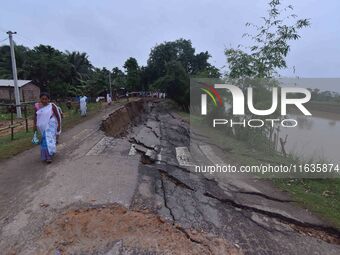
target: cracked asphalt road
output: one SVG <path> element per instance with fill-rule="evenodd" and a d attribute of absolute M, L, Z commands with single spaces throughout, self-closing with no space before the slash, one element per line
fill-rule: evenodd
<path fill-rule="evenodd" d="M 208 247 L 207 252 L 214 254 L 340 254 L 339 233 L 307 211 L 299 207 L 284 194 L 277 191 L 269 182 L 251 178 L 233 178 L 221 175 L 211 175 L 194 172 L 190 165 L 229 160 L 224 149 L 204 141 L 204 135 L 195 130 L 191 140 L 189 125 L 173 112 L 169 110 L 164 102 L 147 102 L 142 105 L 147 113 L 130 124 L 128 129 L 119 124 L 119 131 L 124 130 L 126 135 L 112 138 L 113 130 L 99 130 L 102 119 L 111 122 L 107 126 L 117 125 L 120 115 L 109 115 L 109 113 L 120 109 L 111 108 L 65 133 L 62 137 L 58 155 L 54 163 L 47 166 L 39 163 L 37 147 L 25 152 L 10 160 L 1 163 L 0 180 L 0 232 L 1 236 L 0 249 L 6 254 L 59 254 L 112 254 L 188 254 L 188 243 L 179 244 L 176 251 L 170 252 L 172 248 L 165 245 L 156 248 L 139 236 L 133 242 L 127 233 L 119 235 L 110 228 L 106 237 L 98 234 L 93 237 L 103 247 L 85 248 L 84 241 L 88 234 L 72 233 L 72 241 L 62 240 L 46 243 L 46 227 L 51 235 L 69 228 L 73 231 L 84 231 L 88 225 L 93 226 L 94 233 L 101 230 L 92 222 L 101 219 L 107 227 L 115 224 L 110 217 L 92 213 L 86 220 L 84 228 L 71 228 L 68 219 L 63 219 L 64 227 L 58 230 L 59 225 L 53 222 L 62 215 L 79 210 L 101 210 L 117 204 L 127 208 L 129 212 L 141 212 L 146 215 L 155 215 L 161 219 L 155 229 L 168 229 L 158 234 L 163 237 L 170 229 L 193 245 L 192 255 Z M 209 247 L 218 238 L 224 240 L 220 251 Z M 127 120 L 131 114 L 124 109 L 122 119 Z M 191 231 L 203 234 L 199 239 L 194 239 Z M 146 235 L 152 236 L 147 229 L 143 226 Z M 84 224 L 75 219 L 73 224 Z M 165 228 L 162 224 L 171 224 Z"/>

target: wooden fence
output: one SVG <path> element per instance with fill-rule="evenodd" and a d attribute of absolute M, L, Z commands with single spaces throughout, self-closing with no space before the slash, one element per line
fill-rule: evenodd
<path fill-rule="evenodd" d="M 29 132 L 28 113 L 27 108 L 32 106 L 33 102 L 24 102 L 20 104 L 21 105 L 9 104 L 4 104 L 0 103 L 0 108 L 2 108 L 1 110 L 7 114 L 10 114 L 10 124 L 4 127 L 0 127 L 0 132 L 3 131 L 10 129 L 11 131 L 11 140 L 14 140 L 15 128 L 25 125 L 25 128 L 26 132 Z M 23 118 L 22 119 L 18 119 L 19 121 L 15 123 L 13 122 L 16 118 L 16 107 L 20 106 L 22 110 L 23 114 Z"/>

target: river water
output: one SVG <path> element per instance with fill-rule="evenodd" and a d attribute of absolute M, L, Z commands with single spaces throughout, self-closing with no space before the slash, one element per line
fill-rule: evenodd
<path fill-rule="evenodd" d="M 280 136 L 284 139 L 286 135 L 288 135 L 287 142 L 285 147 L 286 151 L 308 161 L 312 159 L 315 162 L 325 162 L 340 163 L 340 115 L 321 112 L 312 112 L 313 116 L 292 115 L 288 117 L 298 120 L 298 126 L 294 128 L 281 128 Z"/>

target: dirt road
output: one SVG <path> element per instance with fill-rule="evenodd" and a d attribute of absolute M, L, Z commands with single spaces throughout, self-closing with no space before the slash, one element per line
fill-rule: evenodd
<path fill-rule="evenodd" d="M 327 225 L 304 209 L 300 208 L 285 195 L 274 189 L 269 182 L 251 178 L 235 179 L 217 175 L 196 174 L 189 165 L 220 161 L 233 161 L 221 148 L 205 142 L 203 134 L 192 134 L 190 141 L 188 124 L 168 108 L 164 101 L 147 102 L 139 101 L 130 103 L 125 107 L 112 107 L 64 133 L 58 146 L 58 154 L 52 165 L 45 165 L 39 161 L 39 148 L 31 149 L 1 164 L 0 177 L 0 254 L 279 254 L 340 254 L 339 231 Z"/>

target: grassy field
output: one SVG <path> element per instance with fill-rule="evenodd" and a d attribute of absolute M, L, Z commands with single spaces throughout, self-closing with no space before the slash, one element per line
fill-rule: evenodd
<path fill-rule="evenodd" d="M 7 120 L 5 121 L 10 120 L 11 120 L 11 115 L 7 113 L 0 113 L 0 121 L 2 121 Z"/>
<path fill-rule="evenodd" d="M 290 193 L 294 199 L 295 199 L 305 207 L 309 209 L 315 213 L 319 215 L 327 221 L 331 223 L 340 228 L 340 178 L 335 178 L 333 179 L 293 179 L 289 180 L 285 179 L 274 179 L 273 182 L 281 189 Z"/>
<path fill-rule="evenodd" d="M 270 180 L 281 190 L 288 192 L 294 200 L 298 201 L 300 205 L 315 213 L 328 222 L 340 228 L 340 178 L 328 179 L 296 179 L 278 178 Z M 204 126 L 200 126 L 200 132 L 209 137 L 214 137 L 214 143 L 231 152 L 226 152 L 227 156 L 234 161 L 241 163 L 244 165 L 258 165 L 265 162 L 273 164 L 285 164 L 298 163 L 299 159 L 291 155 L 286 158 L 274 151 L 257 149 L 249 147 L 249 145 L 217 131 L 212 132 L 211 128 L 205 128 Z M 179 112 L 177 113 L 185 120 L 189 122 L 191 116 L 187 113 Z M 192 117 L 191 121 L 199 121 Z"/>
<path fill-rule="evenodd" d="M 31 130 L 27 133 L 24 131 L 22 131 L 15 133 L 15 138 L 12 142 L 10 134 L 2 137 L 0 137 L 0 161 L 8 158 L 19 153 L 32 147 L 33 146 L 31 142 L 33 135 L 33 131 Z"/>
<path fill-rule="evenodd" d="M 13 142 L 10 135 L 0 137 L 0 161 L 11 157 L 21 152 L 33 147 L 31 141 L 34 134 L 31 128 L 27 134 L 25 131 L 19 131 L 15 132 Z M 62 121 L 62 127 L 63 131 L 64 131 L 95 115 L 98 111 L 102 109 L 102 104 L 98 103 L 99 104 L 93 103 L 88 103 L 88 117 L 81 117 L 77 110 L 67 110 L 67 108 L 62 105 L 61 106 L 64 112 L 64 117 Z M 6 120 L 7 116 L 1 116 Z"/>

